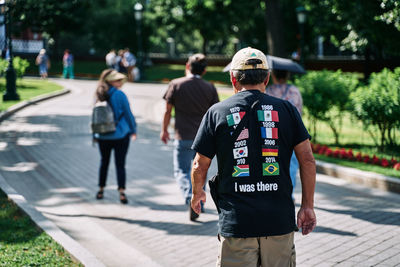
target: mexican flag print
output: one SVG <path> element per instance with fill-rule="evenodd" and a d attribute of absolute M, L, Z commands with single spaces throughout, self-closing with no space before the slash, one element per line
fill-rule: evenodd
<path fill-rule="evenodd" d="M 228 126 L 232 126 L 238 124 L 245 114 L 245 112 L 243 111 L 241 112 L 237 112 L 226 116 L 227 120 Z"/>
<path fill-rule="evenodd" d="M 271 111 L 265 111 L 259 110 L 257 111 L 258 121 L 268 121 L 279 122 L 279 119 L 278 112 L 273 110 Z"/>

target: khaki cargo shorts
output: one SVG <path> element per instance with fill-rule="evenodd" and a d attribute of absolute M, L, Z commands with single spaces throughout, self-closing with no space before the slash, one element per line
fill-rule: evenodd
<path fill-rule="evenodd" d="M 296 255 L 294 243 L 294 232 L 285 235 L 265 237 L 248 238 L 220 237 L 220 241 L 219 254 L 216 267 L 244 267 L 242 266 L 251 267 L 257 267 L 261 266 L 266 267 L 270 267 L 274 266 L 279 267 L 292 267 L 296 266 Z"/>

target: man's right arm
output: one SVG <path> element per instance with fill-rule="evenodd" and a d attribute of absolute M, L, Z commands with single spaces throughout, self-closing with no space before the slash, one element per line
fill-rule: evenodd
<path fill-rule="evenodd" d="M 192 192 L 191 206 L 194 211 L 199 215 L 201 211 L 201 200 L 204 204 L 206 201 L 206 194 L 203 188 L 206 182 L 207 174 L 209 168 L 211 163 L 212 159 L 209 158 L 199 153 L 196 153 L 193 163 L 191 174 Z"/>
<path fill-rule="evenodd" d="M 160 134 L 160 138 L 163 143 L 167 144 L 170 139 L 168 131 L 168 126 L 170 122 L 172 109 L 173 105 L 167 102 L 166 103 L 166 108 L 163 119 L 161 132 Z"/>
<path fill-rule="evenodd" d="M 312 232 L 316 225 L 316 217 L 314 211 L 314 197 L 316 178 L 316 166 L 314 156 L 313 156 L 309 139 L 308 139 L 296 145 L 294 149 L 300 166 L 300 176 L 302 187 L 302 200 L 301 207 L 297 215 L 297 223 L 299 228 L 302 228 L 302 234 L 306 235 L 311 232 Z"/>

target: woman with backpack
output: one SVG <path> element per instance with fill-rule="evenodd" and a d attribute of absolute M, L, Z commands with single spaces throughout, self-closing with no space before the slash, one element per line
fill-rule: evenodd
<path fill-rule="evenodd" d="M 106 186 L 107 174 L 112 149 L 114 151 L 115 162 L 117 174 L 118 190 L 120 194 L 120 202 L 123 204 L 127 204 L 128 200 L 124 192 L 125 190 L 126 178 L 125 161 L 131 137 L 133 141 L 136 139 L 136 124 L 135 119 L 131 111 L 127 96 L 120 90 L 119 90 L 126 81 L 126 76 L 112 69 L 108 69 L 103 71 L 100 77 L 96 92 L 96 102 L 105 102 L 111 107 L 114 118 L 115 127 L 113 127 L 113 131 L 105 133 L 94 133 L 94 138 L 98 141 L 101 159 L 99 174 L 99 185 L 100 189 L 96 195 L 96 199 L 103 199 L 104 195 L 104 187 Z"/>

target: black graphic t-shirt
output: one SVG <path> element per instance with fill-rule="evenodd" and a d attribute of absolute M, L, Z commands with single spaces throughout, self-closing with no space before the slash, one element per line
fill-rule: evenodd
<path fill-rule="evenodd" d="M 219 204 L 221 211 L 219 215 L 219 233 L 226 237 L 255 237 L 286 234 L 292 232 L 295 228 L 295 209 L 291 196 L 292 186 L 289 174 L 290 159 L 295 146 L 310 137 L 296 108 L 287 101 L 266 95 L 257 90 L 247 90 L 238 93 L 224 101 L 212 106 L 204 116 L 192 147 L 197 152 L 209 158 L 217 157 L 219 177 Z M 232 140 L 232 135 L 239 123 L 246 113 L 250 113 L 250 118 L 240 131 L 236 140 Z M 259 102 L 251 113 L 249 108 L 258 98 Z"/>

